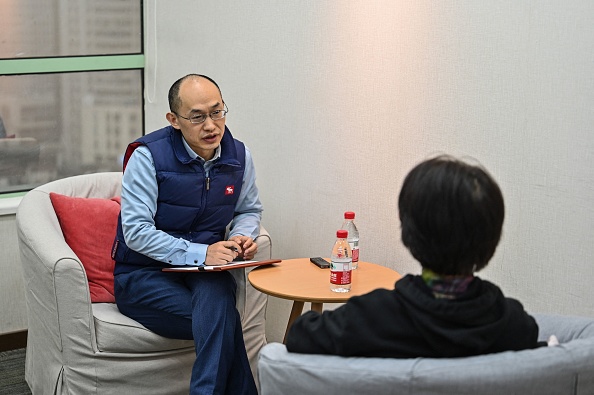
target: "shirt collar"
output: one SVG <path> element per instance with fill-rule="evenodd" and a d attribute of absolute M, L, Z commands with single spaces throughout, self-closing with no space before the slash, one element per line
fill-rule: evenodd
<path fill-rule="evenodd" d="M 474 275 L 440 275 L 427 268 L 423 268 L 421 276 L 425 283 L 431 290 L 435 298 L 452 299 L 456 299 L 464 293 L 474 278 Z"/>
<path fill-rule="evenodd" d="M 189 156 L 193 159 L 198 158 L 204 162 L 211 162 L 219 158 L 221 154 L 221 148 L 220 143 L 215 150 L 213 158 L 211 160 L 207 161 L 192 150 L 188 143 L 186 142 L 185 137 L 184 139 L 182 135 L 182 140 L 184 147 L 186 150 Z"/>

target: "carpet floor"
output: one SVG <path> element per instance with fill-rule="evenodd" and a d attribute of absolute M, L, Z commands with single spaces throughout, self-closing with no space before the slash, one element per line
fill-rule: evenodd
<path fill-rule="evenodd" d="M 31 395 L 29 388 L 25 381 L 25 348 L 20 349 L 0 352 L 0 395 Z"/>

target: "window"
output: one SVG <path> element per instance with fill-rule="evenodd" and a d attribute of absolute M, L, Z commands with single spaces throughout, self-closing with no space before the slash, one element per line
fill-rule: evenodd
<path fill-rule="evenodd" d="M 56 179 L 84 173 L 121 170 L 121 157 L 128 143 L 143 134 L 143 93 L 142 2 L 138 0 L 20 0 L 0 2 L 0 24 L 3 38 L 0 42 L 0 193 L 23 191 Z"/>

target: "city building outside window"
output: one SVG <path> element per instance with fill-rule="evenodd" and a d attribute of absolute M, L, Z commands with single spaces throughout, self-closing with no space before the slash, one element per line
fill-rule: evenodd
<path fill-rule="evenodd" d="M 143 134 L 143 69 L 142 0 L 20 0 L 0 2 L 0 128 L 0 194 L 27 190 L 53 180 L 79 174 L 121 170 L 122 155 L 128 143 Z"/>

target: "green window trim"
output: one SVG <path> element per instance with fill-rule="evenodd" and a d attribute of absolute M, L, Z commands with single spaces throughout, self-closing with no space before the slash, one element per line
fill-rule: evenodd
<path fill-rule="evenodd" d="M 21 191 L 23 192 L 18 192 L 4 193 L 0 194 L 0 199 L 10 198 L 23 197 L 27 192 L 25 191 Z"/>
<path fill-rule="evenodd" d="M 85 56 L 73 57 L 39 58 L 17 59 L 0 59 L 0 75 L 34 74 L 43 73 L 54 73 L 84 71 L 118 70 L 129 69 L 143 69 L 145 65 L 145 56 L 142 54 L 134 55 Z"/>

